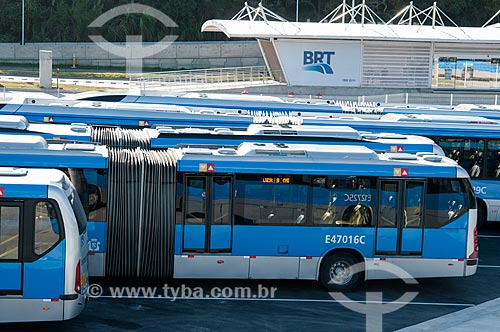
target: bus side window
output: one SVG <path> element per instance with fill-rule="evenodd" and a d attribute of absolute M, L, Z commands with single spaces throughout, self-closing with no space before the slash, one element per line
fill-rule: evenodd
<path fill-rule="evenodd" d="M 19 235 L 20 213 L 20 208 L 11 206 L 0 206 L 0 260 L 17 260 L 19 257 Z"/>
<path fill-rule="evenodd" d="M 50 202 L 37 202 L 35 209 L 35 225 L 34 248 L 35 254 L 42 255 L 53 247 L 59 240 L 61 236 L 60 225 L 62 224 L 57 215 L 54 205 Z"/>
<path fill-rule="evenodd" d="M 87 184 L 88 202 L 88 212 L 89 210 L 88 219 L 90 221 L 106 221 L 106 205 L 103 201 L 103 197 L 101 188 L 97 186 L 92 184 Z"/>
<path fill-rule="evenodd" d="M 438 178 L 432 178 L 428 180 L 425 215 L 425 228 L 440 228 L 454 221 L 468 211 L 469 206 L 468 202 L 469 198 L 466 185 L 458 179 Z"/>
<path fill-rule="evenodd" d="M 387 181 L 382 184 L 381 192 L 380 215 L 379 223 L 378 227 L 383 227 L 392 228 L 396 227 L 397 206 L 398 202 L 399 188 L 399 183 L 396 181 Z"/>
<path fill-rule="evenodd" d="M 500 140 L 488 140 L 488 152 L 486 160 L 487 160 L 487 178 L 500 178 Z"/>
<path fill-rule="evenodd" d="M 445 138 L 439 140 L 439 144 L 443 149 L 448 157 L 457 161 L 472 177 L 476 178 L 484 176 L 483 165 L 484 140 L 474 139 L 467 139 Z"/>

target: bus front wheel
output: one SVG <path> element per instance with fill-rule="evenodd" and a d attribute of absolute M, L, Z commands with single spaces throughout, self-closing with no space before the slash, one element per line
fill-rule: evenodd
<path fill-rule="evenodd" d="M 338 252 L 328 257 L 323 264 L 320 271 L 320 280 L 325 287 L 330 291 L 348 291 L 353 289 L 360 283 L 361 277 L 361 269 L 358 269 L 359 265 L 355 265 L 360 262 L 352 254 L 345 252 Z"/>

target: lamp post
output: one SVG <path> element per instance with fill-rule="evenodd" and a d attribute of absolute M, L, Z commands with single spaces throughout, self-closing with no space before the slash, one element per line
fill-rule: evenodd
<path fill-rule="evenodd" d="M 24 45 L 25 43 L 25 0 L 22 0 L 22 38 L 21 45 Z"/>
<path fill-rule="evenodd" d="M 297 0 L 296 3 L 296 22 L 298 22 L 299 16 L 299 0 Z"/>

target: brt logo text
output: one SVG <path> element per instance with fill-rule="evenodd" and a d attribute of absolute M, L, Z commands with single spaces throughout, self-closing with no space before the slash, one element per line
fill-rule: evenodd
<path fill-rule="evenodd" d="M 331 66 L 332 62 L 332 58 L 336 53 L 332 51 L 304 51 L 303 60 L 303 65 L 304 65 L 303 69 L 307 71 L 314 71 L 318 72 L 322 74 L 327 74 L 332 75 L 334 74 L 333 70 Z"/>

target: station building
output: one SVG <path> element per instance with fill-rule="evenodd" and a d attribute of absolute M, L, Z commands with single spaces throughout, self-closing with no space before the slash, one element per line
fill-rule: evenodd
<path fill-rule="evenodd" d="M 481 27 L 458 27 L 436 4 L 424 10 L 420 10 L 411 3 L 388 22 L 384 21 L 364 3 L 350 6 L 344 2 L 319 22 L 290 22 L 260 5 L 255 8 L 245 4 L 244 8 L 230 20 L 213 19 L 203 23 L 202 32 L 221 32 L 230 38 L 256 38 L 269 71 L 275 80 L 293 86 L 312 86 L 378 88 L 417 88 L 471 90 L 499 90 L 500 36 L 500 24 L 490 24 L 500 11 Z"/>

